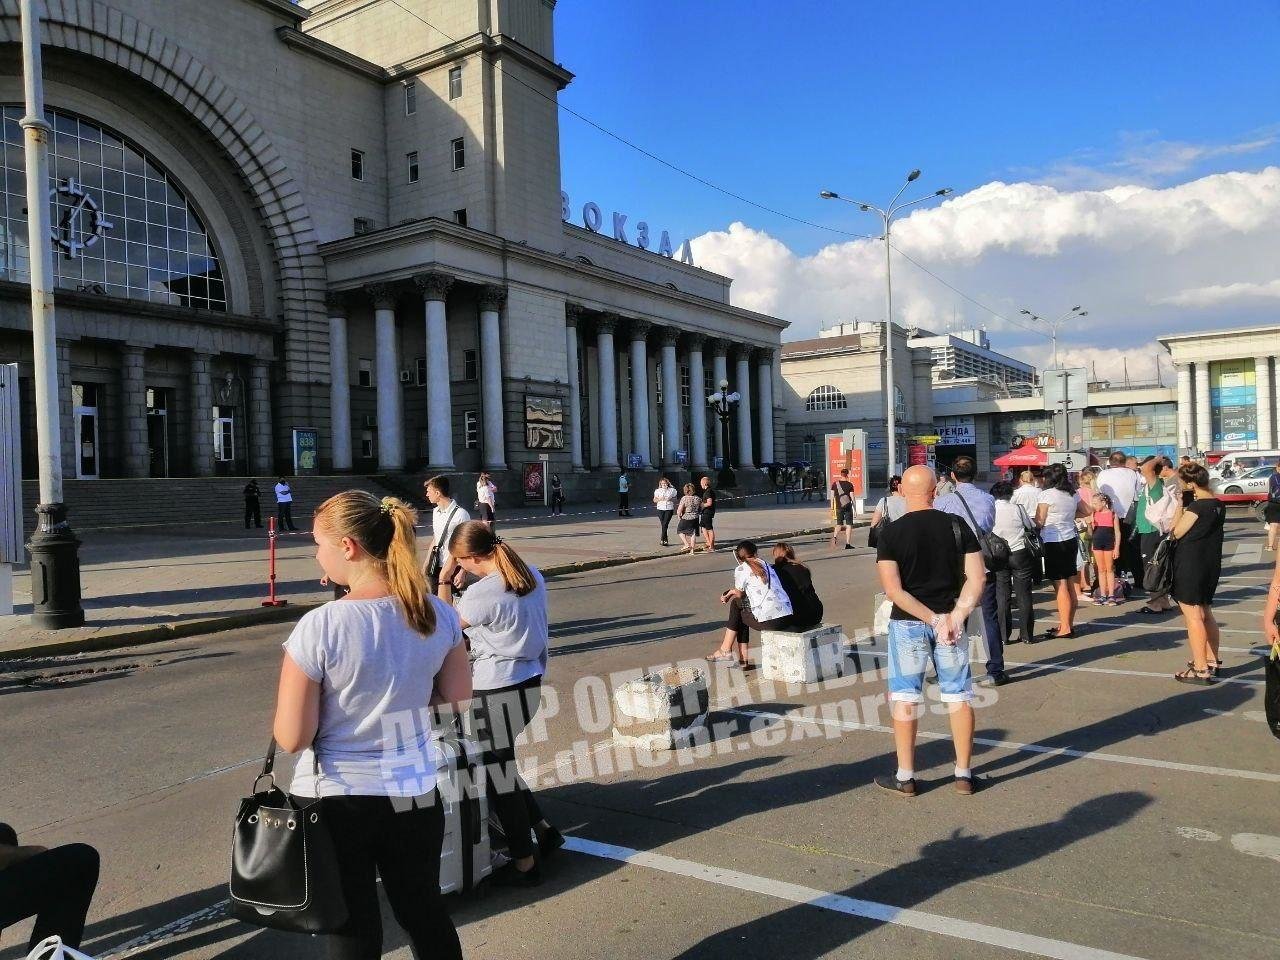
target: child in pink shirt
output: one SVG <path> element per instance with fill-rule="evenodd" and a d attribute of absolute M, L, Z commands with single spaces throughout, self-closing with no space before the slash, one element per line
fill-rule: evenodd
<path fill-rule="evenodd" d="M 1092 497 L 1093 513 L 1089 519 L 1092 530 L 1092 549 L 1098 575 L 1098 592 L 1095 603 L 1114 606 L 1119 605 L 1115 595 L 1116 582 L 1115 575 L 1115 564 L 1119 554 L 1119 544 L 1116 527 L 1116 521 L 1111 499 L 1107 494 L 1099 492 Z"/>

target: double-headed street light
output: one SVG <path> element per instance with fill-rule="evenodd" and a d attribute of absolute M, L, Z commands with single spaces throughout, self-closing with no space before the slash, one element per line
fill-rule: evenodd
<path fill-rule="evenodd" d="M 718 385 L 719 389 L 707 396 L 706 401 L 711 410 L 720 419 L 723 456 L 721 468 L 717 475 L 717 488 L 732 488 L 735 484 L 735 477 L 731 466 L 730 433 L 729 424 L 733 408 L 741 399 L 739 392 L 729 392 L 729 383 L 727 379 L 721 379 Z"/>
<path fill-rule="evenodd" d="M 893 302 L 892 297 L 890 233 L 893 221 L 902 210 L 933 199 L 947 196 L 953 192 L 950 188 L 942 188 L 930 194 L 900 203 L 899 200 L 908 185 L 918 179 L 921 173 L 918 168 L 908 174 L 902 186 L 886 208 L 882 209 L 874 205 L 849 198 L 828 190 L 821 191 L 820 196 L 825 199 L 836 199 L 855 204 L 861 211 L 874 213 L 882 219 L 883 233 L 881 239 L 885 242 L 886 264 L 886 311 L 884 340 L 885 346 L 885 388 L 887 419 L 887 441 L 888 475 L 895 473 L 897 464 L 895 379 L 893 366 L 892 335 Z"/>
<path fill-rule="evenodd" d="M 1055 320 L 1050 320 L 1035 313 L 1028 309 L 1023 309 L 1019 312 L 1035 321 L 1047 324 L 1050 328 L 1053 347 L 1053 369 L 1058 369 L 1058 354 L 1057 345 L 1059 328 L 1066 320 L 1087 317 L 1089 313 L 1078 304 Z"/>

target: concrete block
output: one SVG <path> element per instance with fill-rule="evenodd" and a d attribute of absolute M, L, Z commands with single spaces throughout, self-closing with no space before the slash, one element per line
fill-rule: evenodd
<path fill-rule="evenodd" d="M 841 625 L 823 625 L 804 632 L 774 631 L 761 631 L 762 644 L 760 658 L 761 679 L 793 683 L 812 683 L 841 676 L 844 672 L 846 655 Z"/>
<path fill-rule="evenodd" d="M 706 674 L 699 670 L 671 669 L 661 674 L 651 674 L 623 684 L 614 691 L 614 739 L 621 743 L 655 751 L 675 748 L 689 743 L 696 730 L 704 725 L 709 709 L 709 693 Z"/>

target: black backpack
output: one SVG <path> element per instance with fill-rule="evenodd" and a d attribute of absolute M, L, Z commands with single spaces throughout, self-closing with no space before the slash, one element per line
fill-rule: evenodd
<path fill-rule="evenodd" d="M 1008 569 L 1010 564 L 1011 549 L 1007 540 L 991 532 L 983 532 L 979 529 L 973 514 L 969 506 L 958 491 L 955 495 L 960 501 L 968 515 L 980 547 L 986 569 L 990 572 L 996 572 Z"/>

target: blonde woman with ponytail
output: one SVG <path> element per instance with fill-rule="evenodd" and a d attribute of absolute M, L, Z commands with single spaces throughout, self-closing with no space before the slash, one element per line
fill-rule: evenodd
<path fill-rule="evenodd" d="M 479 579 L 464 592 L 458 604 L 458 612 L 469 639 L 473 664 L 474 707 L 477 733 L 484 751 L 490 801 L 507 837 L 511 869 L 494 880 L 503 885 L 532 886 L 542 882 L 534 852 L 530 829 L 536 834 L 539 852 L 545 857 L 564 843 L 560 833 L 544 818 L 532 794 L 517 773 L 514 741 L 528 725 L 540 706 L 542 680 L 547 666 L 549 636 L 546 587 L 541 573 L 527 564 L 482 521 L 469 521 L 458 526 L 451 539 L 448 550 L 456 563 Z"/>
<path fill-rule="evenodd" d="M 348 594 L 304 615 L 285 643 L 273 736 L 284 751 L 301 752 L 291 786 L 292 795 L 321 800 L 338 857 L 350 920 L 341 932 L 327 936 L 328 957 L 350 959 L 381 956 L 382 930 L 376 878 L 379 873 L 393 912 L 408 936 L 415 956 L 461 958 L 461 946 L 438 887 L 445 814 L 436 789 L 436 771 L 442 759 L 432 741 L 428 707 L 433 704 L 462 705 L 471 697 L 470 669 L 458 617 L 448 605 L 429 595 L 416 554 L 415 511 L 398 499 L 352 490 L 331 497 L 315 511 L 312 531 L 318 564 L 330 582 L 350 588 Z"/>

